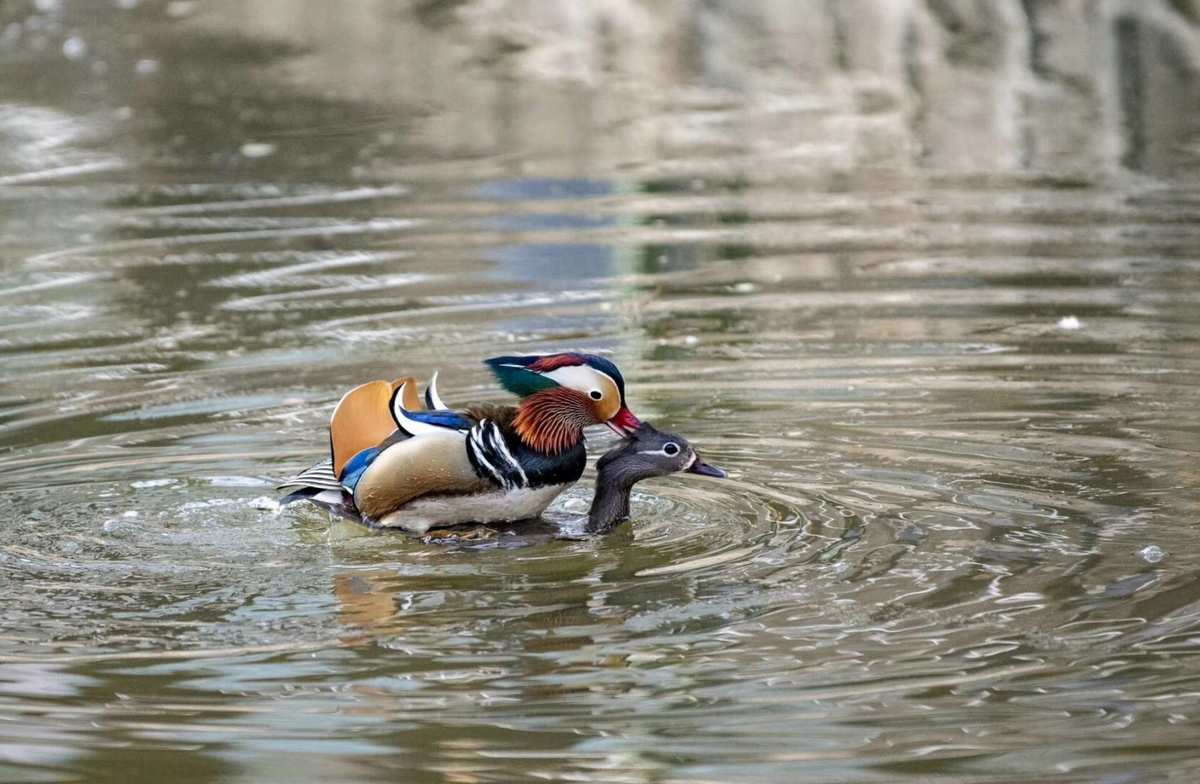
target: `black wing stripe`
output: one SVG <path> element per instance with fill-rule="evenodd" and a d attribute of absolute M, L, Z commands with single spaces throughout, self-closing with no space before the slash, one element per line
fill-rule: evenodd
<path fill-rule="evenodd" d="M 526 487 L 530 484 L 526 473 L 508 449 L 502 432 L 495 422 L 485 419 L 470 430 L 467 440 L 468 457 L 479 476 L 491 479 L 506 490 L 512 490 Z"/>
<path fill-rule="evenodd" d="M 467 446 L 468 458 L 476 472 L 481 478 L 486 478 L 507 489 L 507 486 L 502 476 L 490 462 L 484 457 L 482 449 L 476 438 L 477 430 L 472 430 L 466 441 Z"/>
<path fill-rule="evenodd" d="M 520 488 L 528 486 L 528 480 L 523 469 L 510 452 L 505 444 L 503 435 L 499 427 L 493 422 L 489 422 L 483 433 L 483 438 L 487 446 L 489 458 L 504 472 L 507 483 L 514 487 Z"/>

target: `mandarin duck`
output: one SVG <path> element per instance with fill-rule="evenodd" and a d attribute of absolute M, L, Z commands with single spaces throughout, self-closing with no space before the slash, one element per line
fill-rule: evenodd
<path fill-rule="evenodd" d="M 673 433 L 659 431 L 643 422 L 631 436 L 603 455 L 598 461 L 594 496 L 589 513 L 586 531 L 593 534 L 605 534 L 630 517 L 630 496 L 634 484 L 645 479 L 683 471 L 705 476 L 724 478 L 725 472 L 702 461 L 688 441 Z"/>
<path fill-rule="evenodd" d="M 624 379 L 615 364 L 603 357 L 579 353 L 502 357 L 484 361 L 500 384 L 521 399 L 517 405 L 478 404 L 451 411 L 442 401 L 436 387 L 436 372 L 424 395 L 424 409 L 413 378 L 366 383 L 348 392 L 335 407 L 330 424 L 330 458 L 279 485 L 295 489 L 282 502 L 308 499 L 378 527 L 395 527 L 414 533 L 470 522 L 487 523 L 510 522 L 539 516 L 562 491 L 581 477 L 586 461 L 582 430 L 589 425 L 605 424 L 624 438 L 633 435 L 641 424 L 626 405 Z"/>

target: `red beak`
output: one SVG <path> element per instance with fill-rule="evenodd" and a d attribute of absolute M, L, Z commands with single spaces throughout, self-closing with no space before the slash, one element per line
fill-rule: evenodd
<path fill-rule="evenodd" d="M 633 434 L 642 423 L 627 407 L 622 406 L 614 416 L 604 423 L 615 433 L 622 438 L 627 438 Z"/>

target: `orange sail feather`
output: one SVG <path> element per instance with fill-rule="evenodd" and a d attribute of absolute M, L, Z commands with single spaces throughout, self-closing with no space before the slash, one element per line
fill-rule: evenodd
<path fill-rule="evenodd" d="M 361 450 L 377 446 L 397 429 L 390 412 L 390 400 L 395 389 L 408 382 L 404 392 L 404 406 L 410 410 L 421 410 L 422 406 L 416 390 L 416 379 L 406 376 L 390 383 L 382 380 L 369 382 L 356 387 L 345 394 L 334 409 L 330 424 L 330 437 L 333 474 L 339 477 L 346 463 Z"/>

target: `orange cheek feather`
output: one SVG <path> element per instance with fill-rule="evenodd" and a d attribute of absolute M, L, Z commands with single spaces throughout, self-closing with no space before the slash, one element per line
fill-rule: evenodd
<path fill-rule="evenodd" d="M 572 447 L 581 440 L 583 427 L 597 422 L 595 410 L 591 400 L 577 391 L 562 386 L 542 391 L 528 397 L 519 405 L 514 424 L 517 433 L 529 447 L 546 454 L 556 454 Z"/>

